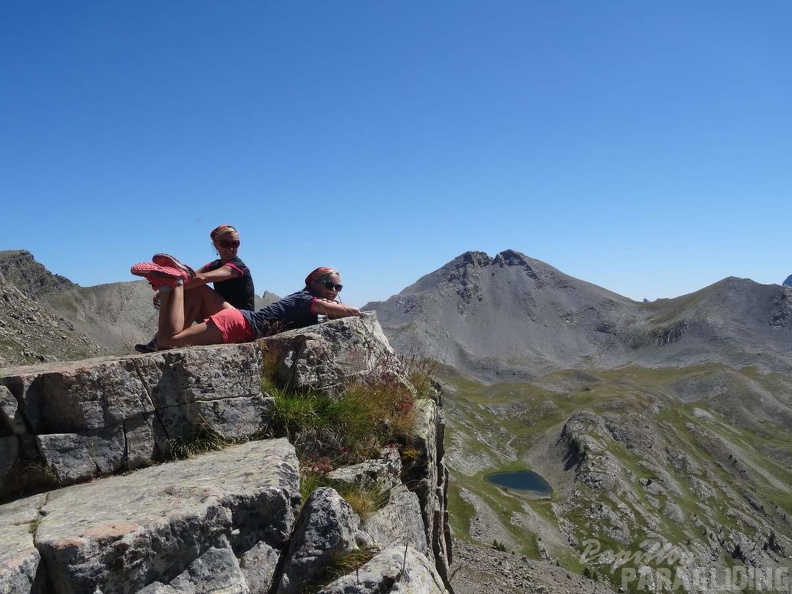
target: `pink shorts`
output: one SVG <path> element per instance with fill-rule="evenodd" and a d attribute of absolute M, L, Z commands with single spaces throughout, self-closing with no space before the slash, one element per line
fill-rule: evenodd
<path fill-rule="evenodd" d="M 243 343 L 253 340 L 253 334 L 250 325 L 238 309 L 229 308 L 224 309 L 208 318 L 207 322 L 211 321 L 220 330 L 224 344 Z"/>

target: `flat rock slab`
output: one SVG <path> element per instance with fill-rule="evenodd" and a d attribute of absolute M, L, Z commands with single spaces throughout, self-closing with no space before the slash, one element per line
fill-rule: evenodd
<path fill-rule="evenodd" d="M 33 590 L 40 564 L 40 555 L 35 547 L 33 535 L 39 520 L 39 510 L 47 499 L 44 494 L 18 500 L 0 507 L 0 593 L 28 592 Z"/>
<path fill-rule="evenodd" d="M 146 468 L 128 475 L 112 477 L 68 487 L 49 493 L 40 508 L 37 523 L 26 522 L 32 529 L 31 540 L 47 566 L 47 576 L 52 592 L 135 592 L 155 581 L 167 583 L 187 570 L 193 562 L 213 547 L 231 546 L 237 559 L 261 542 L 279 551 L 290 533 L 299 501 L 299 481 L 298 464 L 293 446 L 283 439 L 250 442 L 188 460 Z M 31 498 L 31 504 L 41 504 L 41 500 Z"/>

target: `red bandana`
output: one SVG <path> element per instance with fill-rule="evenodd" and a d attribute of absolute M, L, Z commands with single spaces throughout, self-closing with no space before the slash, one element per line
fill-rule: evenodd
<path fill-rule="evenodd" d="M 306 287 L 310 285 L 310 283 L 318 277 L 326 273 L 330 272 L 335 273 L 335 269 L 331 267 L 319 267 L 314 270 L 306 277 L 305 282 Z"/>

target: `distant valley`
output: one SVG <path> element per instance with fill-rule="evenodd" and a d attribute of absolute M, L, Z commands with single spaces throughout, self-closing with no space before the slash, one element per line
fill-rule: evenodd
<path fill-rule="evenodd" d="M 512 250 L 492 257 L 469 251 L 382 303 L 371 304 L 390 342 L 402 353 L 422 353 L 441 362 L 438 373 L 444 387 L 449 428 L 446 442 L 452 474 L 451 493 L 452 524 L 456 534 L 553 562 L 610 582 L 612 588 L 672 590 L 655 581 L 671 574 L 692 577 L 737 566 L 777 571 L 789 567 L 792 539 L 792 288 L 731 277 L 683 297 L 641 304 L 577 279 Z M 555 493 L 548 500 L 487 483 L 489 472 L 531 469 L 549 481 Z"/>

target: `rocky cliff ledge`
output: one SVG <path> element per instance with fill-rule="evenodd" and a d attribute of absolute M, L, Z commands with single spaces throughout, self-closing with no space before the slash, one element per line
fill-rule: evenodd
<path fill-rule="evenodd" d="M 431 399 L 416 399 L 414 422 L 401 447 L 384 448 L 381 457 L 334 470 L 329 476 L 338 488 L 318 487 L 303 501 L 300 494 L 301 471 L 294 445 L 284 438 L 260 439 L 273 416 L 274 399 L 262 389 L 263 366 L 273 358 L 282 385 L 313 398 L 343 399 L 345 382 L 352 376 L 395 375 L 410 388 L 376 319 L 350 318 L 286 333 L 251 344 L 188 348 L 151 354 L 0 370 L 0 554 L 0 592 L 125 593 L 225 592 L 256 593 L 451 592 L 448 570 L 451 548 L 446 508 L 447 476 L 442 447 L 444 425 L 438 403 Z M 236 444 L 176 462 L 161 462 L 174 454 L 174 448 L 203 434 L 220 435 Z M 377 509 L 361 518 L 339 492 L 343 484 L 372 486 L 383 495 Z M 330 579 L 328 570 L 341 556 L 366 549 L 368 561 L 345 574 L 337 569 Z"/>

